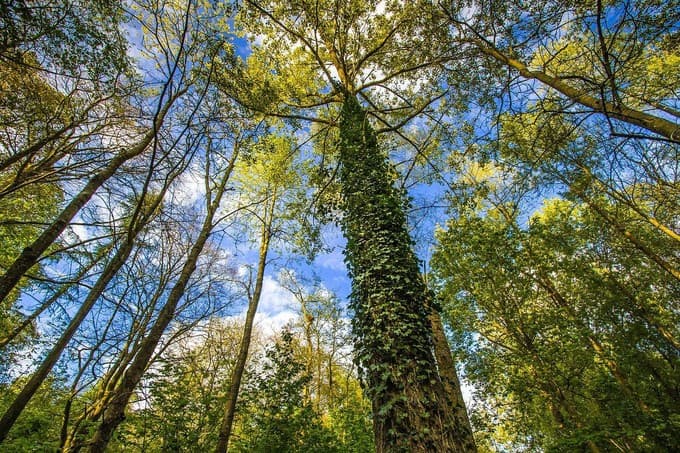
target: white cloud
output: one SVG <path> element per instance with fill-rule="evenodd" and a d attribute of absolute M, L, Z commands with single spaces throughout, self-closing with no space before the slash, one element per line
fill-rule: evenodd
<path fill-rule="evenodd" d="M 200 171 L 193 169 L 189 171 L 184 172 L 173 189 L 172 196 L 174 202 L 182 206 L 188 206 L 192 205 L 198 201 L 205 198 L 205 187 L 204 178 Z"/>
<path fill-rule="evenodd" d="M 297 313 L 289 310 L 280 312 L 276 315 L 272 315 L 264 313 L 258 313 L 255 318 L 255 324 L 260 332 L 265 336 L 276 335 L 283 327 L 297 316 Z"/>
<path fill-rule="evenodd" d="M 281 286 L 277 280 L 266 274 L 263 280 L 263 287 L 254 324 L 259 332 L 266 337 L 274 335 L 280 331 L 283 326 L 298 316 L 297 307 L 297 303 L 292 293 Z M 225 320 L 235 319 L 242 323 L 245 318 L 248 306 L 244 306 L 241 312 L 237 315 L 229 316 Z M 247 267 L 241 266 L 238 271 L 240 276 L 247 278 L 248 272 Z"/>
<path fill-rule="evenodd" d="M 460 377 L 460 383 L 462 396 L 468 410 L 474 405 L 475 401 L 474 394 L 475 390 L 476 390 L 474 386 L 469 383 L 466 379 Z"/>
<path fill-rule="evenodd" d="M 266 35 L 262 34 L 248 33 L 246 35 L 247 39 L 251 46 L 252 47 L 262 47 L 263 43 L 267 39 Z"/>
<path fill-rule="evenodd" d="M 263 287 L 258 311 L 261 313 L 277 314 L 284 311 L 288 311 L 295 308 L 297 303 L 292 293 L 280 285 L 277 280 L 269 276 L 265 276 L 263 282 Z"/>
<path fill-rule="evenodd" d="M 91 237 L 85 226 L 80 224 L 75 224 L 77 225 L 72 225 L 72 229 L 78 238 L 77 241 L 81 241 L 80 242 L 88 240 Z"/>

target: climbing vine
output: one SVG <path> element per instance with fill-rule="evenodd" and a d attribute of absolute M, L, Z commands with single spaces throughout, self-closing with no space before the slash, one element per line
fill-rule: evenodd
<path fill-rule="evenodd" d="M 417 259 L 413 251 L 404 211 L 405 196 L 392 183 L 386 154 L 380 150 L 376 135 L 368 122 L 366 113 L 353 96 L 347 95 L 343 107 L 340 126 L 340 159 L 342 166 L 340 174 L 343 200 L 342 228 L 347 240 L 345 256 L 353 284 L 350 305 L 354 312 L 353 328 L 356 336 L 356 353 L 368 395 L 373 404 L 376 444 L 379 451 L 460 451 L 451 412 L 447 409 L 443 387 L 433 358 L 431 331 L 428 319 L 429 307 L 426 287 L 420 275 Z"/>

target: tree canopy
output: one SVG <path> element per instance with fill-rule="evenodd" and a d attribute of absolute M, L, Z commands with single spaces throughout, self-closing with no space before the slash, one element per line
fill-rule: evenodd
<path fill-rule="evenodd" d="M 680 436 L 680 181 L 680 7 L 677 0 L 546 1 L 248 0 L 241 2 L 190 0 L 0 1 L 0 451 L 251 451 L 312 452 L 673 451 Z"/>

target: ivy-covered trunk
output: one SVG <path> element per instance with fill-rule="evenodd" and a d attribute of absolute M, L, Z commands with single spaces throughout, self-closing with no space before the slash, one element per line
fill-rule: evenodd
<path fill-rule="evenodd" d="M 465 451 L 460 442 L 459 429 L 448 403 L 432 351 L 433 347 L 426 288 L 421 276 L 408 231 L 405 213 L 406 199 L 394 186 L 386 154 L 380 150 L 375 133 L 369 124 L 366 113 L 353 95 L 348 94 L 344 102 L 340 126 L 340 149 L 342 193 L 344 198 L 342 227 L 347 240 L 345 254 L 352 282 L 351 306 L 355 313 L 353 327 L 356 338 L 356 352 L 361 366 L 367 394 L 372 401 L 376 452 L 454 452 Z"/>

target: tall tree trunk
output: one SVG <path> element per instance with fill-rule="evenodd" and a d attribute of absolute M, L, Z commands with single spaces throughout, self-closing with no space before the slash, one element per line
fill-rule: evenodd
<path fill-rule="evenodd" d="M 17 419 L 28 403 L 50 372 L 75 333 L 111 280 L 125 262 L 133 247 L 133 241 L 126 241 L 117 252 L 106 267 L 76 313 L 71 320 L 65 331 L 61 335 L 40 365 L 7 409 L 0 420 L 0 443 L 4 440 Z"/>
<path fill-rule="evenodd" d="M 269 216 L 265 215 L 266 223 L 262 225 L 261 240 L 256 279 L 254 290 L 250 298 L 237 359 L 231 374 L 224 416 L 218 434 L 218 442 L 215 451 L 217 453 L 226 453 L 232 429 L 238 395 L 250 347 L 253 325 L 262 290 L 264 274 L 271 235 L 271 218 L 272 214 L 270 211 Z M 272 199 L 272 210 L 274 204 Z"/>
<path fill-rule="evenodd" d="M 34 242 L 25 248 L 0 278 L 0 303 L 6 299 L 21 279 L 38 261 L 42 255 L 57 239 L 76 215 L 102 185 L 115 174 L 118 169 L 126 162 L 144 152 L 154 140 L 171 106 L 187 90 L 186 88 L 174 94 L 159 110 L 152 127 L 136 145 L 118 154 L 102 169 L 89 179 L 81 191 L 73 198 L 52 223 Z"/>
<path fill-rule="evenodd" d="M 343 213 L 342 228 L 347 240 L 345 254 L 352 280 L 351 307 L 354 311 L 353 329 L 356 336 L 356 350 L 368 396 L 372 402 L 376 452 L 381 453 L 399 451 L 424 452 L 465 452 L 462 432 L 450 407 L 432 350 L 433 346 L 427 289 L 421 277 L 417 259 L 413 251 L 404 211 L 405 197 L 394 187 L 386 156 L 379 148 L 376 135 L 369 123 L 365 112 L 351 93 L 346 93 L 340 123 L 340 161 L 342 166 L 340 174 L 343 199 Z"/>
<path fill-rule="evenodd" d="M 463 397 L 460 383 L 455 365 L 439 313 L 433 309 L 430 318 L 433 333 L 434 349 L 435 356 L 442 381 L 451 406 L 453 410 L 457 425 L 460 427 L 461 441 L 466 452 L 472 453 L 477 451 L 472 429 Z"/>
<path fill-rule="evenodd" d="M 176 309 L 196 268 L 198 260 L 214 226 L 214 219 L 219 207 L 238 154 L 238 147 L 236 147 L 228 166 L 215 191 L 214 199 L 207 204 L 207 213 L 198 236 L 190 251 L 179 276 L 149 333 L 141 342 L 136 355 L 123 376 L 118 387 L 110 394 L 108 406 L 101 412 L 101 420 L 96 431 L 87 443 L 87 448 L 90 453 L 98 453 L 104 451 L 115 429 L 125 419 L 125 410 L 134 390 L 139 383 L 148 366 L 149 362 L 165 331 L 174 317 Z"/>

